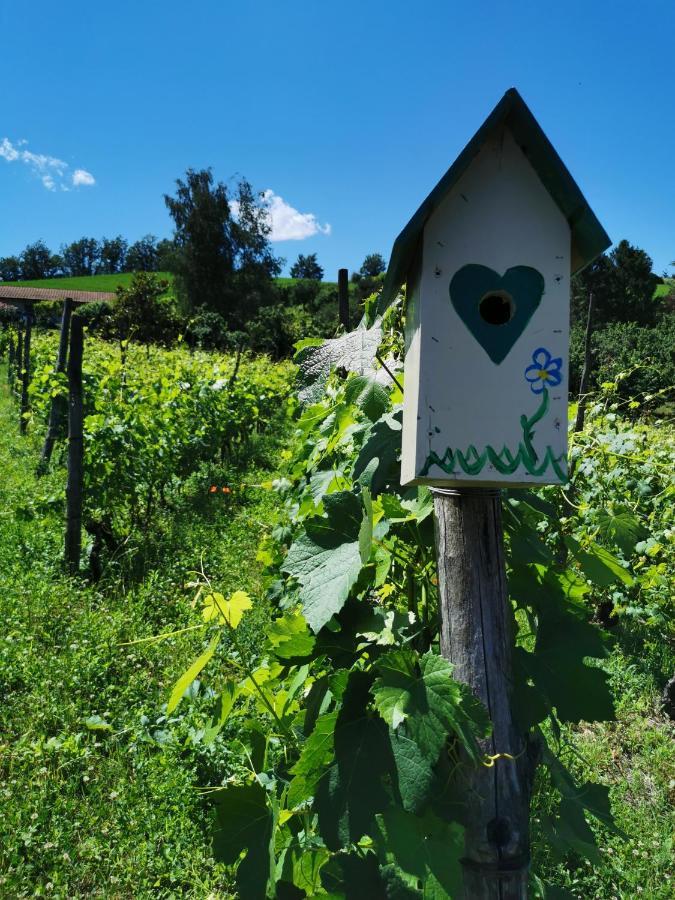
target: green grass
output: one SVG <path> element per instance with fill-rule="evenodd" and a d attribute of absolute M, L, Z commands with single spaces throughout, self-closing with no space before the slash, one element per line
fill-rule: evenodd
<path fill-rule="evenodd" d="M 654 293 L 654 298 L 659 298 L 668 296 L 675 291 L 675 279 L 671 278 L 665 278 L 664 283 L 656 286 Z"/>
<path fill-rule="evenodd" d="M 268 474 L 264 464 L 269 450 L 262 444 L 244 470 L 216 468 L 195 473 L 146 543 L 139 573 L 122 561 L 97 584 L 65 576 L 61 568 L 64 477 L 60 468 L 38 482 L 34 477 L 39 435 L 17 436 L 17 410 L 4 384 L 0 388 L 0 594 L 0 804 L 0 897 L 124 897 L 225 896 L 226 877 L 211 856 L 208 808 L 198 788 L 218 782 L 227 772 L 227 746 L 206 750 L 195 736 L 210 710 L 206 678 L 193 703 L 182 702 L 168 723 L 164 710 L 172 684 L 204 646 L 200 630 L 155 643 L 130 642 L 200 623 L 199 612 L 192 607 L 191 571 L 201 565 L 222 592 L 245 588 L 256 601 L 256 612 L 241 630 L 252 646 L 268 613 L 255 554 L 260 536 L 274 519 L 276 494 L 253 488 L 235 493 L 232 499 L 206 491 L 211 482 L 260 483 Z M 99 716 L 105 725 L 100 731 L 91 728 Z"/>
<path fill-rule="evenodd" d="M 27 286 L 44 288 L 82 290 L 87 291 L 115 291 L 118 286 L 128 287 L 133 277 L 133 273 L 121 273 L 113 275 L 100 275 L 76 277 L 70 277 L 14 282 L 18 286 Z M 294 284 L 297 280 L 292 278 L 276 278 L 276 283 L 280 286 L 286 286 Z M 158 272 L 157 274 L 160 278 L 167 279 L 171 284 L 173 281 L 173 274 L 166 272 Z M 324 281 L 324 285 L 336 286 L 336 282 Z"/>
<path fill-rule="evenodd" d="M 114 292 L 118 286 L 129 287 L 134 273 L 119 273 L 121 274 L 58 278 L 38 280 L 31 280 L 16 282 L 16 286 L 21 286 L 67 290 Z M 174 277 L 169 273 L 159 271 L 158 276 L 171 282 Z"/>

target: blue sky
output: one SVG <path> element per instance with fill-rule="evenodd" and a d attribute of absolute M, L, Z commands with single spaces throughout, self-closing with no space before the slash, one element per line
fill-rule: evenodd
<path fill-rule="evenodd" d="M 627 238 L 649 252 L 659 273 L 675 258 L 675 80 L 672 51 L 675 34 L 675 7 L 670 0 L 595 2 L 444 2 L 265 0 L 196 0 L 192 3 L 148 0 L 102 4 L 69 0 L 64 4 L 0 0 L 3 70 L 0 91 L 0 255 L 8 255 L 41 237 L 54 249 L 83 235 L 170 236 L 171 224 L 162 199 L 186 168 L 212 166 L 216 178 L 225 182 L 244 174 L 257 189 L 273 191 L 276 236 L 307 235 L 301 239 L 275 241 L 275 251 L 292 262 L 298 254 L 316 252 L 328 278 L 341 266 L 357 269 L 368 251 L 388 253 L 396 235 L 508 87 L 517 86 L 614 241 Z"/>

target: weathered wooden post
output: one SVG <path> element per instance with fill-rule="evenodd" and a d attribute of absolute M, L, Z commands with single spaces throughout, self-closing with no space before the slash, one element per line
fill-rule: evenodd
<path fill-rule="evenodd" d="M 67 410 L 67 403 L 61 395 L 52 398 L 49 415 L 47 431 L 38 468 L 38 475 L 44 473 L 48 467 L 54 445 L 61 432 Z M 63 308 L 59 343 L 55 367 L 55 374 L 65 373 L 68 353 L 68 343 L 70 331 L 70 323 L 73 305 L 72 299 L 65 298 Z"/>
<path fill-rule="evenodd" d="M 349 331 L 349 306 L 348 283 L 348 270 L 342 267 L 338 272 L 338 294 L 339 320 L 345 331 Z"/>
<path fill-rule="evenodd" d="M 8 355 L 7 378 L 8 385 L 12 386 L 13 378 L 13 373 L 15 361 L 15 348 L 13 331 L 10 330 L 8 346 Z"/>
<path fill-rule="evenodd" d="M 68 451 L 66 501 L 65 561 L 70 573 L 78 573 L 81 552 L 81 534 L 83 487 L 83 399 L 82 376 L 83 342 L 83 319 L 76 315 L 71 318 L 70 341 L 67 369 L 69 391 L 68 406 Z"/>
<path fill-rule="evenodd" d="M 28 414 L 30 410 L 29 395 L 29 390 L 31 370 L 31 339 L 33 312 L 32 306 L 27 306 L 25 312 L 25 328 L 23 344 L 21 380 L 20 421 L 20 433 L 25 434 L 27 430 L 28 418 Z"/>
<path fill-rule="evenodd" d="M 571 276 L 611 243 L 570 175 L 517 91 L 509 90 L 395 241 L 380 304 L 383 309 L 407 282 L 405 386 L 401 483 L 427 485 L 434 491 L 441 631 L 440 652 L 453 663 L 456 677 L 469 685 L 489 710 L 494 732 L 483 744 L 494 765 L 464 765 L 460 776 L 465 832 L 464 895 L 467 900 L 516 900 L 527 896 L 529 852 L 529 803 L 533 765 L 526 735 L 518 730 L 512 707 L 514 620 L 508 597 L 502 531 L 500 490 L 566 482 L 569 301 Z"/>
<path fill-rule="evenodd" d="M 15 356 L 15 367 L 12 379 L 12 394 L 16 397 L 16 391 L 17 381 L 20 381 L 22 369 L 23 351 L 23 331 L 21 325 L 21 318 L 19 317 L 17 324 L 17 340 Z"/>

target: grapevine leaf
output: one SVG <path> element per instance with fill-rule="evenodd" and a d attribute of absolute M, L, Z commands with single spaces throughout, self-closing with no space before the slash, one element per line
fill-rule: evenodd
<path fill-rule="evenodd" d="M 565 536 L 565 542 L 568 548 L 578 562 L 583 572 L 591 582 L 599 587 L 608 587 L 619 581 L 630 587 L 633 583 L 633 578 L 616 557 L 605 549 L 592 542 L 582 549 L 579 543 L 570 536 Z"/>
<path fill-rule="evenodd" d="M 648 531 L 630 511 L 624 508 L 615 508 L 611 513 L 606 510 L 599 510 L 596 517 L 600 535 L 607 541 L 619 547 L 627 557 L 635 550 L 636 544 L 648 537 Z"/>
<path fill-rule="evenodd" d="M 321 881 L 321 870 L 331 857 L 330 853 L 324 848 L 307 848 L 294 848 L 290 853 L 293 885 L 304 891 L 309 898 L 323 893 Z"/>
<path fill-rule="evenodd" d="M 283 564 L 283 570 L 295 577 L 300 584 L 300 597 L 304 615 L 315 634 L 343 607 L 351 588 L 357 580 L 362 564 L 360 537 L 365 514 L 360 499 L 351 492 L 343 491 L 324 497 L 326 516 L 312 518 L 305 523 L 305 531 L 292 545 Z"/>
<path fill-rule="evenodd" d="M 298 613 L 286 615 L 273 621 L 267 628 L 267 635 L 274 653 L 277 658 L 288 660 L 305 657 L 311 654 L 315 643 L 315 638 L 309 631 L 304 617 Z"/>
<path fill-rule="evenodd" d="M 372 371 L 372 364 L 382 338 L 381 320 L 376 320 L 371 328 L 367 328 L 364 321 L 353 331 L 336 338 L 327 340 L 317 346 L 304 344 L 295 355 L 295 362 L 299 365 L 301 382 L 303 386 L 299 392 L 299 398 L 302 403 L 315 403 L 322 399 L 325 384 L 332 369 L 339 368 L 362 375 Z"/>
<path fill-rule="evenodd" d="M 383 900 L 386 895 L 375 854 L 369 853 L 364 856 L 357 852 L 346 853 L 333 856 L 329 862 L 324 865 L 321 871 L 321 880 L 324 890 L 328 892 L 327 900 Z"/>
<path fill-rule="evenodd" d="M 294 777 L 290 783 L 287 800 L 289 807 L 293 808 L 308 800 L 313 796 L 317 783 L 334 756 L 334 732 L 338 713 L 333 712 L 317 718 L 314 730 L 305 743 L 299 758 L 291 770 Z"/>
<path fill-rule="evenodd" d="M 228 680 L 217 700 L 215 714 L 209 726 L 205 727 L 204 742 L 207 745 L 211 744 L 222 729 L 230 714 L 240 691 L 239 687 L 234 681 Z"/>
<path fill-rule="evenodd" d="M 405 720 L 407 734 L 417 743 L 423 756 L 432 764 L 436 762 L 448 736 L 455 733 L 469 755 L 477 762 L 482 754 L 475 738 L 489 733 L 489 722 L 486 711 L 479 703 L 468 703 L 468 695 L 461 685 L 452 678 L 452 665 L 441 657 L 429 652 L 420 658 L 418 667 L 415 654 L 408 650 L 395 650 L 381 657 L 376 666 L 379 675 L 373 687 L 376 708 L 394 731 Z"/>
<path fill-rule="evenodd" d="M 406 734 L 404 725 L 395 731 L 390 729 L 389 737 L 398 779 L 397 783 L 403 806 L 408 811 L 417 812 L 421 809 L 428 796 L 430 786 L 433 780 L 433 770 L 428 760 L 422 753 L 417 743 Z"/>
<path fill-rule="evenodd" d="M 389 480 L 393 478 L 392 469 L 396 463 L 401 445 L 401 420 L 402 412 L 399 408 L 396 412 L 384 414 L 371 428 L 367 437 L 362 445 L 354 465 L 353 474 L 354 480 L 358 480 L 367 472 L 373 474 L 369 479 L 369 485 L 374 496 L 380 493 Z M 378 462 L 377 467 L 373 469 L 371 464 L 376 458 Z"/>
<path fill-rule="evenodd" d="M 369 692 L 373 677 L 368 673 L 352 670 L 343 698 L 342 705 L 335 724 L 334 739 L 335 759 L 329 770 L 321 779 L 316 793 L 314 806 L 318 814 L 320 831 L 327 847 L 335 851 L 359 840 L 364 834 L 372 832 L 375 815 L 387 807 L 389 799 L 382 782 L 383 777 L 395 775 L 386 725 L 368 712 Z"/>
<path fill-rule="evenodd" d="M 389 396 L 386 388 L 374 378 L 363 375 L 351 378 L 347 384 L 345 391 L 345 399 L 348 404 L 354 404 L 373 422 L 377 421 L 389 406 Z"/>
<path fill-rule="evenodd" d="M 206 651 L 198 657 L 180 677 L 175 684 L 169 699 L 167 706 L 167 715 L 169 715 L 176 709 L 185 693 L 194 680 L 211 659 L 217 646 L 220 636 L 218 633 L 210 643 Z"/>
<path fill-rule="evenodd" d="M 209 623 L 216 622 L 220 624 L 227 624 L 231 629 L 236 629 L 240 622 L 245 611 L 252 608 L 252 601 L 246 592 L 239 590 L 233 593 L 228 600 L 221 593 L 214 593 L 207 595 L 204 602 L 203 615 L 205 622 Z"/>
<path fill-rule="evenodd" d="M 217 860 L 229 865 L 236 863 L 242 851 L 246 849 L 246 857 L 239 863 L 236 879 L 240 897 L 265 897 L 274 866 L 274 816 L 267 802 L 266 792 L 258 782 L 241 786 L 230 786 L 216 793 L 216 828 L 214 834 L 214 854 Z"/>
<path fill-rule="evenodd" d="M 422 882 L 422 897 L 426 900 L 443 900 L 461 895 L 463 882 L 460 861 L 464 853 L 464 829 L 457 823 L 445 823 L 430 811 L 421 817 L 394 806 L 377 817 L 383 851 L 387 862 L 394 862 L 405 873 Z"/>

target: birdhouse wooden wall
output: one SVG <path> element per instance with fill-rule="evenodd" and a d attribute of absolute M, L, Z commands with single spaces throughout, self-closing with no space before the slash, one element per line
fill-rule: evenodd
<path fill-rule="evenodd" d="M 402 483 L 466 486 L 522 486 L 566 481 L 569 314 L 571 263 L 571 227 L 507 127 L 493 132 L 426 221 L 416 262 L 408 278 L 409 301 L 406 343 Z"/>

